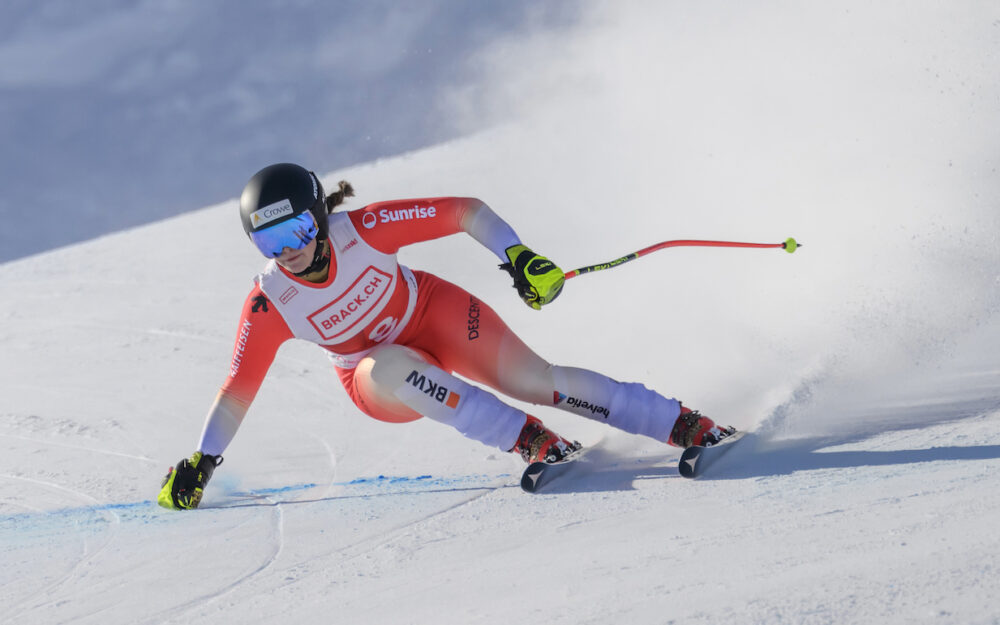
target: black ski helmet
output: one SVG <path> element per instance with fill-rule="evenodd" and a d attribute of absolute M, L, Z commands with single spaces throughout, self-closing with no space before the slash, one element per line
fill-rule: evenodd
<path fill-rule="evenodd" d="M 240 200 L 240 214 L 244 229 L 248 236 L 253 232 L 286 221 L 307 211 L 311 211 L 318 225 L 318 239 L 324 239 L 328 237 L 327 211 L 323 186 L 315 174 L 298 165 L 289 163 L 280 163 L 266 167 L 255 174 L 244 187 Z M 290 213 L 279 218 L 262 221 L 258 212 L 271 206 L 285 202 L 290 203 L 292 209 Z"/>

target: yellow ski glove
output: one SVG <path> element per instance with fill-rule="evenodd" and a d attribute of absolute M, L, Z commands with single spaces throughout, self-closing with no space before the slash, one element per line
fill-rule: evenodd
<path fill-rule="evenodd" d="M 554 300 L 560 293 L 565 281 L 565 273 L 550 260 L 533 252 L 521 243 L 506 249 L 506 255 L 511 262 L 502 264 L 500 268 L 508 272 L 513 279 L 515 288 L 522 299 L 531 307 L 537 310 Z"/>
<path fill-rule="evenodd" d="M 203 489 L 211 477 L 216 467 L 222 463 L 223 457 L 204 454 L 200 451 L 194 453 L 190 458 L 181 460 L 176 468 L 171 467 L 163 480 L 162 487 L 157 499 L 158 504 L 164 508 L 180 510 L 197 508 L 203 496 Z"/>

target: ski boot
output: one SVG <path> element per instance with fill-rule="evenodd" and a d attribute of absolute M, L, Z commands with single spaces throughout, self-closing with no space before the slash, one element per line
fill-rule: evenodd
<path fill-rule="evenodd" d="M 677 447 L 686 448 L 698 445 L 708 447 L 717 443 L 724 438 L 736 432 L 735 427 L 721 427 L 716 425 L 713 420 L 681 405 L 680 413 L 673 427 L 668 443 Z"/>
<path fill-rule="evenodd" d="M 536 462 L 556 463 L 562 461 L 569 455 L 583 447 L 578 441 L 571 442 L 563 438 L 549 429 L 536 417 L 528 415 L 517 442 L 511 452 L 519 453 L 525 461 L 530 464 Z"/>

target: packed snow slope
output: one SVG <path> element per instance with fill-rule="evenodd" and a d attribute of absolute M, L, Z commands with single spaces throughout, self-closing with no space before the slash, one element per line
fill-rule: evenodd
<path fill-rule="evenodd" d="M 503 42 L 479 57 L 485 88 L 454 95 L 455 117 L 513 115 L 515 121 L 429 149 L 324 175 L 326 183 L 348 178 L 359 192 L 349 208 L 384 199 L 448 194 L 481 196 L 512 224 L 527 243 L 569 269 L 610 259 L 663 239 L 700 238 L 777 242 L 793 235 L 806 245 L 792 256 L 777 250 L 673 249 L 569 282 L 563 296 L 539 313 L 522 305 L 490 253 L 462 235 L 404 249 L 402 262 L 438 273 L 484 298 L 544 357 L 650 386 L 753 434 L 702 480 L 676 477 L 677 450 L 545 407 L 525 406 L 565 435 L 599 445 L 575 474 L 545 494 L 527 496 L 515 485 L 522 463 L 427 420 L 394 426 L 366 418 L 348 401 L 320 349 L 293 342 L 283 347 L 257 400 L 195 513 L 167 512 L 152 503 L 166 468 L 194 450 L 206 411 L 228 369 L 240 306 L 262 261 L 238 225 L 235 199 L 172 219 L 0 266 L 0 623 L 512 623 L 1000 623 L 1000 282 L 999 85 L 1000 9 L 988 3 L 835 3 L 828 7 L 711 3 L 595 3 L 574 31 Z"/>

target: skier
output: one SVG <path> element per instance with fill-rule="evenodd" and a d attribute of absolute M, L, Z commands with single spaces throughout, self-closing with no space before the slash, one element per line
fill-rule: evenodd
<path fill-rule="evenodd" d="M 403 246 L 464 231 L 499 257 L 524 303 L 537 310 L 560 295 L 565 275 L 553 262 L 524 246 L 512 228 L 481 201 L 473 198 L 445 197 L 378 202 L 357 210 L 332 212 L 354 189 L 345 181 L 328 197 L 316 174 L 297 165 L 284 163 L 266 167 L 252 177 L 241 194 L 240 212 L 245 232 L 268 261 L 244 303 L 229 373 L 207 415 L 197 451 L 167 472 L 157 503 L 172 510 L 197 508 L 204 489 L 247 412 L 281 343 L 293 337 L 311 341 L 326 349 L 347 392 L 361 411 L 379 421 L 408 422 L 423 416 L 453 427 L 469 438 L 521 455 L 525 461 L 557 462 L 581 446 L 549 430 L 538 418 L 508 405 L 489 392 L 453 376 L 452 371 L 512 397 L 535 404 L 550 405 L 679 447 L 713 443 L 734 431 L 637 383 L 622 383 L 593 371 L 550 364 L 525 345 L 489 306 L 461 288 L 434 275 L 400 266 L 395 253 Z"/>

